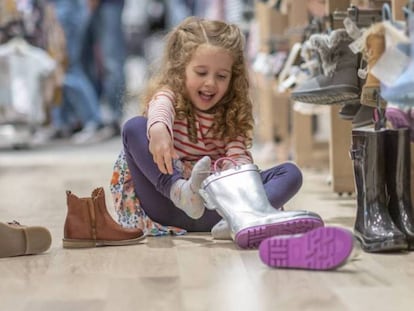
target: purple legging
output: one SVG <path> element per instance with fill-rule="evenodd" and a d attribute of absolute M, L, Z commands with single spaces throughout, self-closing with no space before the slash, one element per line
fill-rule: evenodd
<path fill-rule="evenodd" d="M 135 187 L 135 192 L 140 201 L 142 207 L 147 214 L 152 220 L 164 225 L 175 226 L 191 231 L 205 232 L 210 230 L 221 218 L 216 211 L 206 209 L 204 215 L 198 219 L 193 219 L 189 217 L 180 209 L 175 206 L 169 197 L 172 184 L 183 176 L 176 169 L 172 175 L 161 173 L 153 160 L 152 156 L 149 151 L 149 143 L 146 134 L 146 129 L 147 119 L 141 116 L 132 118 L 125 123 L 122 134 L 123 143 L 127 162 Z M 282 206 L 291 198 L 295 195 L 302 185 L 302 173 L 295 164 L 287 162 L 260 172 L 266 192 L 270 202 L 274 207 L 278 208 Z"/>

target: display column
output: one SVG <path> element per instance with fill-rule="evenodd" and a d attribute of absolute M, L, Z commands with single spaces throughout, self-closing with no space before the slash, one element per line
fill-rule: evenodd
<path fill-rule="evenodd" d="M 274 90 L 274 77 L 269 77 L 259 72 L 253 72 L 252 75 L 254 80 L 253 83 L 257 105 L 255 108 L 255 114 L 258 120 L 256 128 L 257 128 L 256 137 L 258 141 L 263 144 L 270 143 L 277 141 L 284 141 L 288 140 L 288 132 L 289 106 L 288 97 L 284 94 L 275 94 Z M 287 17 L 275 9 L 271 8 L 263 2 L 257 1 L 255 5 L 255 14 L 258 28 L 259 38 L 259 52 L 269 54 L 273 52 L 272 48 L 277 40 L 281 40 L 287 27 Z"/>
<path fill-rule="evenodd" d="M 346 120 L 339 118 L 338 114 L 341 107 L 338 105 L 332 105 L 330 108 L 330 119 L 331 129 L 329 143 L 329 159 L 332 190 L 337 193 L 353 193 L 355 189 L 352 162 L 349 155 L 349 151 L 351 144 L 352 123 Z M 347 0 L 326 0 L 326 12 L 329 17 L 334 11 L 347 11 L 351 1 Z"/>
<path fill-rule="evenodd" d="M 305 114 L 292 109 L 291 126 L 291 135 L 292 139 L 291 150 L 293 160 L 301 167 L 316 167 L 321 165 L 319 164 L 325 165 L 326 161 L 323 157 L 327 150 L 327 145 L 322 143 L 316 142 L 314 138 L 313 127 L 313 115 Z M 305 1 L 299 0 L 292 0 L 288 9 L 289 31 L 290 45 L 292 46 L 296 43 L 302 41 L 302 32 L 298 31 L 299 29 L 303 29 L 309 24 L 309 13 Z"/>

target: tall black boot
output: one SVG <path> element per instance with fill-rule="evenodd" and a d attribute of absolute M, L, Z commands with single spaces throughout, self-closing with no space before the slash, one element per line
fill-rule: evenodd
<path fill-rule="evenodd" d="M 392 219 L 396 225 L 406 236 L 409 249 L 414 249 L 414 213 L 411 198 L 410 188 L 411 186 L 411 171 L 410 138 L 409 129 L 390 129 L 386 131 L 385 141 L 386 169 L 386 178 L 387 190 L 389 197 L 389 212 Z"/>
<path fill-rule="evenodd" d="M 385 132 L 372 129 L 356 129 L 352 131 L 352 143 L 351 156 L 353 160 L 355 182 L 357 198 L 357 211 L 354 229 L 354 234 L 361 244 L 363 250 L 369 252 L 378 252 L 407 249 L 407 242 L 405 236 L 396 226 L 393 222 L 389 214 L 387 207 L 387 199 L 386 192 L 384 150 Z"/>

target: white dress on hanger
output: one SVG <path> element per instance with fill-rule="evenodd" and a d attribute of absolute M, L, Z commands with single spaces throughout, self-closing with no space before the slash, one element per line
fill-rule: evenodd
<path fill-rule="evenodd" d="M 40 125 L 46 120 L 43 93 L 43 84 L 46 78 L 50 77 L 57 65 L 55 61 L 47 52 L 40 48 L 31 45 L 22 38 L 16 36 L 0 46 L 0 123 L 24 122 L 33 125 Z"/>

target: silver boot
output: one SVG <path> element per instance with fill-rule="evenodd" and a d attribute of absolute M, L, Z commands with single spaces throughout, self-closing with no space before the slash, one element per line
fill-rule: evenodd
<path fill-rule="evenodd" d="M 318 214 L 307 211 L 277 211 L 269 202 L 260 176 L 258 167 L 253 164 L 248 164 L 239 166 L 220 172 L 216 172 L 204 180 L 199 191 L 206 204 L 207 209 L 217 210 L 228 223 L 230 227 L 231 236 L 238 246 L 242 248 L 256 248 L 262 240 L 268 237 L 279 235 L 296 234 L 306 232 L 314 228 L 319 227 L 324 225 L 322 219 Z"/>

